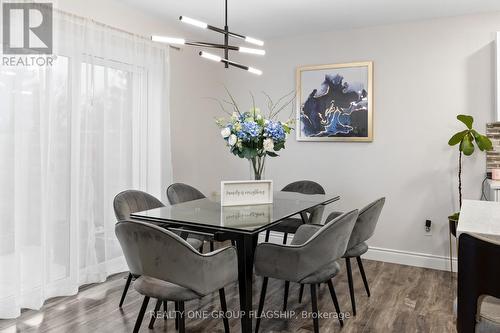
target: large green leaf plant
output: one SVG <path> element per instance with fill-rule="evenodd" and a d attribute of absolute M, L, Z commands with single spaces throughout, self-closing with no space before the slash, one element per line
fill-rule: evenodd
<path fill-rule="evenodd" d="M 448 143 L 451 146 L 459 145 L 459 164 L 458 177 L 459 185 L 458 189 L 459 195 L 459 205 L 462 206 L 462 155 L 471 156 L 475 150 L 475 145 L 481 151 L 488 151 L 494 149 L 491 140 L 487 137 L 477 132 L 473 127 L 474 118 L 469 115 L 458 115 L 457 119 L 465 125 L 466 129 L 455 134 L 451 137 Z M 458 220 L 459 213 L 456 213 L 448 217 L 452 220 Z"/>

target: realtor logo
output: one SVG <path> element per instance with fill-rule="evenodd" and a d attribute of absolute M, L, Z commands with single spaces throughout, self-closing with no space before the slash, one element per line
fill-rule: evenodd
<path fill-rule="evenodd" d="M 52 3 L 3 3 L 3 54 L 52 54 L 53 46 L 53 40 L 52 36 L 53 28 L 53 11 Z"/>

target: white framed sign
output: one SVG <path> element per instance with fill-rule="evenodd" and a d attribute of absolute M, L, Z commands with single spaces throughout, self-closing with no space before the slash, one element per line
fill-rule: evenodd
<path fill-rule="evenodd" d="M 269 204 L 273 202 L 273 185 L 272 180 L 261 180 L 257 181 L 221 181 L 221 206 L 255 205 L 265 204 Z"/>

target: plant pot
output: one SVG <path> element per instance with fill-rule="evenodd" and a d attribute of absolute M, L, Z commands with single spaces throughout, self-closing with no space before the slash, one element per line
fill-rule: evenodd
<path fill-rule="evenodd" d="M 457 229 L 458 219 L 455 219 L 449 218 L 449 231 L 455 238 L 457 234 Z"/>

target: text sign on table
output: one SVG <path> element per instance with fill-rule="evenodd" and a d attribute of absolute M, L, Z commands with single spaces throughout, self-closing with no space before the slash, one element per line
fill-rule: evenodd
<path fill-rule="evenodd" d="M 268 204 L 273 203 L 273 185 L 271 180 L 263 180 L 259 181 L 225 181 L 221 182 L 221 205 L 224 206 L 251 205 Z"/>

